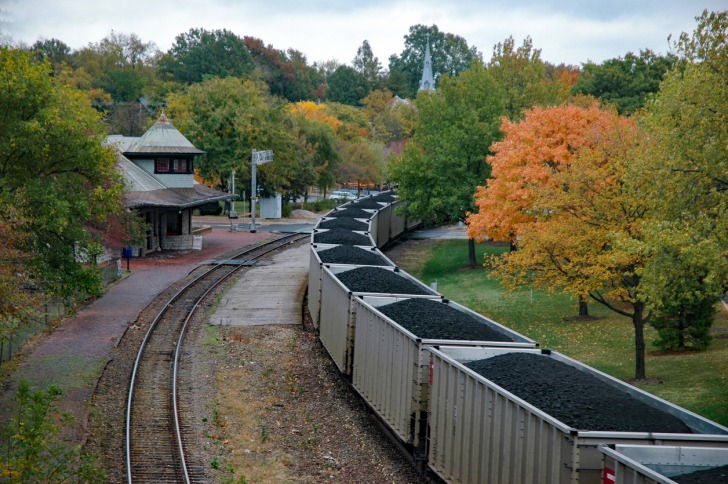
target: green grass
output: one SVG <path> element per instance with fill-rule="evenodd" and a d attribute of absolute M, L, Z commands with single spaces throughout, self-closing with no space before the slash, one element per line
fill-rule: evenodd
<path fill-rule="evenodd" d="M 466 306 L 538 342 L 541 347 L 555 350 L 622 380 L 631 380 L 634 376 L 634 332 L 631 320 L 619 315 L 596 303 L 590 304 L 589 311 L 596 319 L 588 321 L 577 321 L 565 319 L 578 314 L 578 303 L 566 295 L 549 293 L 528 288 L 512 293 L 504 292 L 497 281 L 488 279 L 485 267 L 467 268 L 468 249 L 466 240 L 446 240 L 420 248 L 417 257 L 410 257 L 402 268 L 428 285 L 437 280 L 439 291 L 448 298 Z M 660 353 L 651 343 L 656 337 L 655 331 L 648 326 L 645 333 L 647 343 L 646 367 L 648 380 L 662 382 L 639 386 L 644 390 L 723 425 L 728 427 L 728 322 L 728 313 L 722 309 L 714 324 L 714 339 L 707 351 L 670 354 Z M 485 253 L 500 253 L 508 248 L 478 243 L 476 248 L 479 265 Z"/>

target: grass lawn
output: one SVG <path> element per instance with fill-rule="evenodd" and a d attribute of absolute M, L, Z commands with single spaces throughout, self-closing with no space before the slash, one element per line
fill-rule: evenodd
<path fill-rule="evenodd" d="M 526 288 L 522 291 L 507 293 L 502 290 L 498 282 L 487 278 L 486 270 L 482 267 L 474 269 L 467 268 L 467 240 L 446 240 L 417 244 L 414 253 L 397 262 L 402 268 L 426 284 L 437 281 L 439 291 L 448 298 L 491 318 L 538 342 L 541 347 L 555 350 L 622 380 L 631 380 L 634 376 L 634 332 L 631 320 L 619 315 L 596 303 L 590 304 L 589 311 L 595 319 L 588 321 L 575 321 L 567 319 L 578 314 L 577 302 L 564 295 Z M 714 324 L 714 339 L 707 351 L 675 354 L 662 354 L 651 344 L 657 333 L 648 325 L 645 333 L 647 344 L 646 366 L 647 376 L 653 383 L 639 386 L 644 390 L 723 425 L 728 427 L 728 313 L 722 306 Z M 488 244 L 477 244 L 478 262 L 483 261 L 483 253 L 498 253 L 508 249 Z"/>

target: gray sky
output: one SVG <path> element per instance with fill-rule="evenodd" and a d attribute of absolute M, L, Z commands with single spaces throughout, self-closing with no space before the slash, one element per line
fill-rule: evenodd
<path fill-rule="evenodd" d="M 93 0 L 0 0 L 0 36 L 31 44 L 40 39 L 56 38 L 77 49 L 99 41 L 112 31 L 127 34 L 136 33 L 144 42 L 154 42 L 163 52 L 171 48 L 176 36 L 193 28 L 226 29 L 240 36 L 254 36 L 278 49 L 294 48 L 304 53 L 310 63 L 335 59 L 342 63 L 350 63 L 364 40 L 368 40 L 375 54 L 386 69 L 390 55 L 402 53 L 405 37 L 413 24 L 436 25 L 440 31 L 461 36 L 480 51 L 486 61 L 490 59 L 494 45 L 512 35 L 519 46 L 526 36 L 531 36 L 535 48 L 541 49 L 543 59 L 556 64 L 563 63 L 577 65 L 590 60 L 597 63 L 647 48 L 662 54 L 668 51 L 668 34 L 676 37 L 683 31 L 692 32 L 696 24 L 694 19 L 705 9 L 718 11 L 728 9 L 728 0 L 497 0 L 360 0 L 356 2 L 339 0 L 207 0 L 203 2 L 190 0 L 127 0 L 123 1 Z"/>

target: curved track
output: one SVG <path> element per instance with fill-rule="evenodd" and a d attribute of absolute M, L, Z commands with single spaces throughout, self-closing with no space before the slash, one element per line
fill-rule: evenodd
<path fill-rule="evenodd" d="M 202 482 L 206 477 L 201 464 L 188 459 L 185 450 L 185 420 L 183 404 L 185 391 L 178 384 L 179 351 L 182 347 L 187 325 L 201 301 L 216 287 L 247 264 L 240 264 L 243 259 L 253 261 L 308 236 L 292 234 L 244 250 L 229 259 L 230 263 L 216 264 L 190 282 L 172 297 L 152 322 L 139 350 L 132 373 L 128 395 L 126 421 L 126 469 L 128 482 Z"/>

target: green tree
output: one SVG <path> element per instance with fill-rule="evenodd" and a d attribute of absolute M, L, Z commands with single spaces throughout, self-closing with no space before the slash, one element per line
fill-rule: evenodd
<path fill-rule="evenodd" d="M 53 385 L 42 391 L 31 391 L 27 381 L 21 380 L 14 400 L 16 411 L 4 429 L 0 455 L 0 479 L 4 482 L 22 483 L 35 482 L 72 482 L 103 483 L 106 479 L 105 473 L 99 468 L 95 457 L 81 453 L 80 446 L 70 446 L 62 443 L 60 439 L 60 431 L 73 421 L 73 416 L 59 410 L 56 404 L 62 393 L 60 389 Z"/>
<path fill-rule="evenodd" d="M 620 114 L 631 115 L 643 107 L 649 96 L 657 92 L 661 82 L 667 72 L 674 64 L 677 58 L 672 53 L 662 57 L 650 50 L 641 50 L 638 56 L 630 52 L 623 57 L 606 60 L 599 65 L 589 62 L 582 65 L 582 71 L 573 89 L 573 93 L 579 93 L 593 96 L 608 104 L 614 105 Z"/>
<path fill-rule="evenodd" d="M 225 29 L 210 31 L 199 28 L 192 28 L 188 32 L 176 36 L 175 42 L 167 53 L 161 59 L 159 63 L 161 72 L 180 82 L 188 84 L 201 82 L 205 76 L 216 77 L 238 77 L 250 75 L 255 67 L 252 56 L 244 41 L 233 33 Z"/>
<path fill-rule="evenodd" d="M 79 291 L 94 294 L 101 291 L 98 270 L 93 262 L 100 251 L 108 220 L 118 213 L 122 204 L 122 188 L 119 175 L 115 172 L 116 156 L 112 149 L 103 146 L 106 135 L 99 114 L 91 108 L 85 95 L 52 76 L 50 64 L 33 61 L 29 53 L 0 48 L 0 83 L 4 86 L 0 93 L 0 107 L 3 128 L 0 132 L 0 202 L 15 206 L 25 221 L 26 236 L 21 249 L 31 257 L 29 270 L 37 283 L 51 291 L 70 297 Z"/>
<path fill-rule="evenodd" d="M 645 222 L 646 243 L 633 249 L 651 255 L 643 275 L 643 290 L 649 294 L 658 310 L 679 317 L 684 310 L 674 305 L 678 302 L 688 310 L 718 300 L 728 287 L 728 149 L 728 126 L 725 121 L 728 109 L 728 11 L 714 12 L 705 11 L 697 20 L 698 24 L 692 35 L 685 33 L 680 35 L 674 46 L 680 59 L 663 81 L 659 92 L 646 106 L 644 116 L 638 118 L 647 132 L 629 180 L 637 180 L 639 176 L 648 179 L 643 196 L 655 215 Z M 688 288 L 676 300 L 675 287 Z"/>
<path fill-rule="evenodd" d="M 115 103 L 124 103 L 134 101 L 142 95 L 144 88 L 155 81 L 155 71 L 157 58 L 160 54 L 154 43 L 142 41 L 136 34 L 125 34 L 112 31 L 103 39 L 71 54 L 71 64 L 76 69 L 82 69 L 92 77 L 92 87 L 102 89 L 111 95 L 112 99 Z M 113 109 L 113 105 L 106 105 L 105 109 Z"/>
<path fill-rule="evenodd" d="M 409 34 L 405 36 L 405 47 L 400 55 L 392 55 L 389 59 L 389 71 L 390 81 L 387 86 L 392 92 L 403 98 L 415 98 L 423 70 L 426 46 L 429 39 L 431 49 L 433 74 L 436 78 L 446 74 L 453 77 L 470 68 L 474 60 L 478 59 L 482 60 L 480 54 L 475 47 L 469 47 L 464 38 L 450 33 L 441 32 L 436 25 L 428 26 L 419 24 L 409 27 Z M 402 83 L 402 78 L 407 81 Z"/>
<path fill-rule="evenodd" d="M 338 181 L 342 183 L 356 183 L 358 187 L 369 184 L 380 184 L 383 180 L 383 154 L 381 150 L 381 146 L 362 139 L 351 141 L 339 141 L 339 150 L 342 161 L 337 168 L 335 174 Z"/>
<path fill-rule="evenodd" d="M 499 136 L 499 121 L 504 112 L 501 92 L 489 72 L 480 61 L 475 60 L 469 70 L 463 72 L 457 77 L 443 76 L 436 92 L 421 91 L 416 100 L 417 112 L 413 137 L 401 155 L 390 161 L 388 174 L 391 181 L 398 184 L 398 195 L 407 202 L 406 213 L 415 218 L 431 224 L 464 220 L 467 213 L 475 209 L 473 194 L 477 186 L 490 176 L 490 167 L 486 162 L 489 147 Z M 471 238 L 470 250 L 471 264 L 475 265 L 474 243 Z"/>
<path fill-rule="evenodd" d="M 366 80 L 363 75 L 350 66 L 340 65 L 327 79 L 328 86 L 327 97 L 327 101 L 345 104 L 352 106 L 358 106 L 362 99 L 368 94 Z"/>
<path fill-rule="evenodd" d="M 34 54 L 35 58 L 40 61 L 46 60 L 50 63 L 54 70 L 55 73 L 67 66 L 70 59 L 71 49 L 68 45 L 61 41 L 53 38 L 54 39 L 45 39 L 36 41 L 32 46 L 31 50 Z"/>
<path fill-rule="evenodd" d="M 362 44 L 357 50 L 357 54 L 352 63 L 353 68 L 362 76 L 366 85 L 366 94 L 378 88 L 381 82 L 381 76 L 382 66 L 377 57 L 375 57 L 368 41 L 364 40 Z"/>
<path fill-rule="evenodd" d="M 335 177 L 334 173 L 340 161 L 340 154 L 336 147 L 336 138 L 334 129 L 324 118 L 316 116 L 315 112 L 320 110 L 320 105 L 316 106 L 311 103 L 298 103 L 290 107 L 296 129 L 297 139 L 297 149 L 296 158 L 300 166 L 301 175 L 292 181 L 292 191 L 294 196 L 302 196 L 306 199 L 308 195 L 308 187 L 316 185 L 324 194 L 335 185 Z"/>
<path fill-rule="evenodd" d="M 295 175 L 293 123 L 286 111 L 285 105 L 268 94 L 266 85 L 260 81 L 229 77 L 225 78 L 211 78 L 199 83 L 188 86 L 183 92 L 171 94 L 168 99 L 169 116 L 181 132 L 199 148 L 205 150 L 208 154 L 196 164 L 199 174 L 207 184 L 224 189 L 233 169 L 242 187 L 250 182 L 252 150 L 274 150 L 275 162 L 262 165 L 257 169 L 257 182 L 267 193 L 280 190 L 285 191 Z"/>
<path fill-rule="evenodd" d="M 516 47 L 513 37 L 509 37 L 503 43 L 499 43 L 494 46 L 493 53 L 488 69 L 504 94 L 506 114 L 510 120 L 520 120 L 524 111 L 537 105 L 544 106 L 557 105 L 566 101 L 568 97 L 568 91 L 561 89 L 562 83 L 560 79 L 550 79 L 548 67 L 540 58 L 541 49 L 534 49 L 531 38 L 527 37 L 520 47 Z"/>

